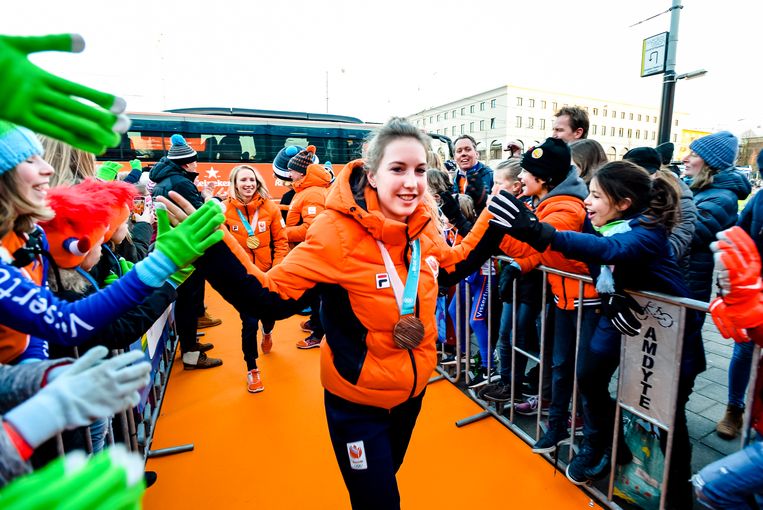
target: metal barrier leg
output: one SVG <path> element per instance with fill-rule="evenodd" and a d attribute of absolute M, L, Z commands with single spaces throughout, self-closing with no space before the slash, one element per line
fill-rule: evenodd
<path fill-rule="evenodd" d="M 147 456 L 149 458 L 155 458 L 194 450 L 194 443 L 182 445 L 155 450 L 149 450 Z"/>
<path fill-rule="evenodd" d="M 480 421 L 493 415 L 489 411 L 484 411 L 479 413 L 463 419 L 456 421 L 455 425 L 460 428 L 466 425 Z"/>

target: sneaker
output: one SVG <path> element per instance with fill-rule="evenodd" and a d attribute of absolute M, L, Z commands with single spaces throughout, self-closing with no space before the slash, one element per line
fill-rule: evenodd
<path fill-rule="evenodd" d="M 497 375 L 495 368 L 491 368 L 490 374 L 488 375 L 486 367 L 480 367 L 476 374 L 473 376 L 468 384 L 468 388 L 472 389 L 483 386 L 487 384 L 493 380 Z"/>
<path fill-rule="evenodd" d="M 201 343 L 197 341 L 195 350 L 197 350 L 203 353 L 208 351 L 214 348 L 214 345 L 211 343 Z"/>
<path fill-rule="evenodd" d="M 315 330 L 314 329 L 309 319 L 308 320 L 301 322 L 300 325 L 301 331 L 311 333 Z"/>
<path fill-rule="evenodd" d="M 258 369 L 251 369 L 247 374 L 247 388 L 250 393 L 256 393 L 261 392 L 265 389 L 261 379 L 260 372 Z"/>
<path fill-rule="evenodd" d="M 481 400 L 486 400 L 485 395 L 490 392 L 494 392 L 498 391 L 503 384 L 502 382 L 493 383 L 487 384 L 483 386 L 478 390 L 477 394 L 478 398 L 483 399 Z"/>
<path fill-rule="evenodd" d="M 319 347 L 322 339 L 315 336 L 312 334 L 306 338 L 296 343 L 297 349 L 310 349 L 314 348 Z"/>
<path fill-rule="evenodd" d="M 537 396 L 533 396 L 528 398 L 525 402 L 515 404 L 514 409 L 518 414 L 527 415 L 532 415 L 537 414 L 539 400 Z M 550 400 L 543 399 L 541 405 L 541 415 L 548 415 L 548 410 L 550 406 Z"/>
<path fill-rule="evenodd" d="M 217 326 L 221 324 L 222 320 L 218 318 L 211 317 L 207 311 L 203 316 L 199 317 L 197 321 L 197 328 L 200 329 Z"/>
<path fill-rule="evenodd" d="M 554 452 L 557 449 L 558 445 L 566 440 L 570 437 L 568 432 L 566 429 L 558 427 L 549 427 L 545 434 L 538 439 L 531 449 L 532 452 L 537 454 Z"/>
<path fill-rule="evenodd" d="M 496 402 L 509 402 L 511 399 L 511 384 L 498 383 L 493 385 L 487 385 L 490 386 L 496 386 L 495 388 L 485 392 L 483 399 L 486 400 Z"/>
<path fill-rule="evenodd" d="M 523 382 L 521 392 L 522 392 L 522 396 L 526 397 L 530 397 L 537 396 L 539 392 L 538 389 L 537 380 L 531 382 Z"/>
<path fill-rule="evenodd" d="M 590 477 L 585 473 L 600 469 L 601 461 L 603 456 L 602 452 L 598 452 L 585 440 L 577 455 L 575 455 L 566 469 L 565 474 L 570 481 L 577 485 L 586 485 L 594 480 Z"/>
<path fill-rule="evenodd" d="M 271 350 L 273 345 L 272 336 L 272 332 L 270 333 L 263 333 L 261 343 L 261 347 L 263 354 L 268 354 Z"/>
<path fill-rule="evenodd" d="M 185 370 L 204 369 L 217 367 L 222 365 L 222 359 L 208 358 L 206 354 L 199 351 L 191 351 L 183 354 L 182 357 L 184 368 Z"/>
<path fill-rule="evenodd" d="M 724 439 L 729 440 L 736 438 L 739 434 L 743 425 L 744 408 L 729 404 L 727 407 L 725 415 L 718 423 L 716 428 L 716 432 L 718 436 Z"/>

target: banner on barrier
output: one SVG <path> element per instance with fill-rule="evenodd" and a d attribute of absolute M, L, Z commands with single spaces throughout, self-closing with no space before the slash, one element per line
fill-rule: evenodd
<path fill-rule="evenodd" d="M 621 386 L 619 398 L 622 404 L 626 405 L 657 421 L 661 426 L 668 428 L 675 410 L 675 389 L 673 383 L 675 371 L 681 362 L 677 347 L 679 342 L 679 320 L 681 307 L 651 298 L 633 296 L 643 308 L 643 314 L 636 314 L 642 324 L 641 333 L 634 337 L 624 337 L 624 362 L 620 368 Z"/>
<path fill-rule="evenodd" d="M 141 391 L 141 400 L 138 406 L 138 411 L 142 413 L 145 407 L 150 390 L 161 363 L 162 354 L 169 337 L 168 319 L 172 307 L 168 307 L 165 311 L 146 332 L 142 337 L 130 345 L 130 350 L 142 350 L 146 356 L 147 360 L 151 362 L 152 367 L 151 374 L 151 383 Z"/>

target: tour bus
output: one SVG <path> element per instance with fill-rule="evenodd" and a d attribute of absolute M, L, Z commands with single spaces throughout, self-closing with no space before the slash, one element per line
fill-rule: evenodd
<path fill-rule="evenodd" d="M 170 137 L 177 133 L 183 135 L 187 143 L 198 152 L 198 178 L 196 183 L 201 189 L 212 182 L 216 193 L 228 190 L 230 169 L 242 163 L 256 167 L 265 180 L 273 198 L 278 199 L 288 190 L 273 174 L 272 163 L 280 148 L 291 145 L 314 145 L 321 164 L 331 162 L 334 173 L 338 173 L 347 162 L 360 157 L 363 143 L 367 136 L 378 124 L 363 123 L 359 118 L 328 114 L 231 108 L 186 108 L 157 113 L 128 113 L 132 123 L 130 129 L 122 138 L 119 146 L 106 151 L 98 160 L 121 162 L 125 170 L 129 170 L 127 162 L 137 158 L 145 166 L 156 163 L 170 148 Z M 445 135 L 431 134 L 432 148 L 443 160 L 452 158 L 452 142 Z"/>

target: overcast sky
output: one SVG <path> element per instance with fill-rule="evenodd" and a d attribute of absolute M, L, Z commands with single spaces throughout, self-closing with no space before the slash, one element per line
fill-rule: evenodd
<path fill-rule="evenodd" d="M 150 111 L 193 106 L 218 106 L 326 112 L 327 75 L 329 112 L 355 116 L 367 121 L 383 121 L 391 115 L 405 115 L 509 83 L 516 85 L 659 107 L 662 76 L 639 78 L 642 39 L 669 30 L 669 12 L 631 28 L 635 23 L 669 9 L 671 0 L 578 0 L 504 0 L 436 1 L 422 0 L 347 1 L 173 0 L 89 1 L 31 0 L 11 3 L 0 20 L 0 33 L 26 35 L 66 32 L 80 32 L 88 43 L 84 53 L 77 55 L 47 53 L 31 58 L 38 64 L 65 77 L 126 97 L 130 111 Z M 728 128 L 736 132 L 763 125 L 763 65 L 761 61 L 763 4 L 760 0 L 682 0 L 676 70 L 679 74 L 702 68 L 709 70 L 705 77 L 677 82 L 676 109 L 693 115 L 687 126 L 708 129 Z"/>

